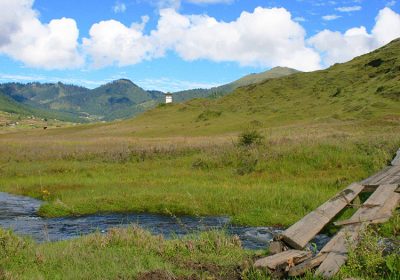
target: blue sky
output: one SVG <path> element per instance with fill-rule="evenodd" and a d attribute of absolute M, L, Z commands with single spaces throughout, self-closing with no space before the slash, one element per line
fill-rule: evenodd
<path fill-rule="evenodd" d="M 400 5 L 396 1 L 384 0 L 336 0 L 332 1 L 290 0 L 279 1 L 255 0 L 83 0 L 0 0 L 0 82 L 16 81 L 21 82 L 54 82 L 59 81 L 81 85 L 92 88 L 115 79 L 127 78 L 147 89 L 157 89 L 167 91 L 175 91 L 183 89 L 214 86 L 232 81 L 246 74 L 263 71 L 275 66 L 286 66 L 308 71 L 324 68 L 336 62 L 343 62 L 379 47 L 400 36 Z"/>

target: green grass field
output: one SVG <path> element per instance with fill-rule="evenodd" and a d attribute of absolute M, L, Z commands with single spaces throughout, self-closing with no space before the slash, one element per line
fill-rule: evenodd
<path fill-rule="evenodd" d="M 135 138 L 91 139 L 77 139 L 73 136 L 58 136 L 55 141 L 53 135 L 45 136 L 46 130 L 39 137 L 28 133 L 26 138 L 20 140 L 20 134 L 10 134 L 0 137 L 0 190 L 45 199 L 48 203 L 41 208 L 41 215 L 48 216 L 79 215 L 101 212 L 124 212 L 131 211 L 196 215 L 230 215 L 235 223 L 250 225 L 289 225 L 351 183 L 367 177 L 386 165 L 400 145 L 400 127 L 382 121 L 379 125 L 367 125 L 360 123 L 334 123 L 264 130 L 264 142 L 250 147 L 241 147 L 236 144 L 238 137 L 228 136 L 213 143 L 211 138 L 158 139 L 153 142 Z M 69 135 L 81 133 L 80 128 L 67 128 Z M 52 134 L 66 131 L 61 130 L 48 131 Z"/>

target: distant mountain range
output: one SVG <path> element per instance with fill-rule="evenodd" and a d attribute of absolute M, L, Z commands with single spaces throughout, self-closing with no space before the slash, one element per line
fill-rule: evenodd
<path fill-rule="evenodd" d="M 164 100 L 164 93 L 160 91 L 147 91 L 138 86 L 131 81 L 126 79 L 121 79 L 106 84 L 92 90 L 84 87 L 59 83 L 30 83 L 26 84 L 16 83 L 10 83 L 0 84 L 0 111 L 10 112 L 25 115 L 34 115 L 71 121 L 81 122 L 86 121 L 111 120 L 129 118 L 156 106 Z M 189 99 L 210 97 L 214 98 L 228 94 L 240 87 L 249 85 L 264 81 L 264 80 L 282 77 L 298 72 L 297 70 L 281 67 L 277 67 L 262 73 L 249 75 L 231 83 L 210 89 L 197 89 L 182 91 L 174 93 L 174 102 L 181 102 Z"/>

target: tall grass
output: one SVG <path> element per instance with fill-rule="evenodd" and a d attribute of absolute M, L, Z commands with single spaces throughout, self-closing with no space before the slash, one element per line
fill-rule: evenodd
<path fill-rule="evenodd" d="M 164 275 L 180 277 L 195 275 L 201 279 L 215 278 L 222 279 L 235 279 L 235 268 L 241 264 L 248 258 L 249 253 L 241 249 L 240 243 L 236 237 L 228 237 L 222 233 L 214 232 L 209 232 L 179 240 L 166 240 L 160 236 L 155 236 L 137 227 L 133 226 L 126 229 L 112 229 L 106 234 L 94 234 L 70 241 L 36 244 L 29 240 L 16 237 L 12 233 L 0 229 L 0 279 L 137 279 L 148 271 L 158 271 Z"/>
<path fill-rule="evenodd" d="M 316 127 L 309 127 L 260 131 L 266 137 L 263 142 L 256 145 L 245 146 L 236 144 L 239 140 L 232 135 L 215 141 L 200 141 L 197 137 L 180 139 L 148 139 L 122 137 L 90 139 L 75 138 L 70 132 L 67 138 L 56 136 L 36 136 L 26 139 L 11 135 L 0 140 L 0 190 L 37 197 L 47 201 L 39 211 L 43 216 L 79 215 L 100 212 L 121 212 L 132 211 L 168 214 L 207 215 L 230 215 L 234 223 L 250 225 L 289 225 L 322 203 L 348 184 L 362 179 L 385 166 L 400 143 L 399 130 L 368 126 L 369 131 L 380 130 L 376 137 L 365 133 L 360 129 L 350 131 L 345 127 L 329 127 L 321 125 Z"/>

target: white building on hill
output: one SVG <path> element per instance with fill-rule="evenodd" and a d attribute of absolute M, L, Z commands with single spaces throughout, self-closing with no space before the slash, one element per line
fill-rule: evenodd
<path fill-rule="evenodd" d="M 173 102 L 173 95 L 170 93 L 165 93 L 165 103 L 168 104 Z"/>

